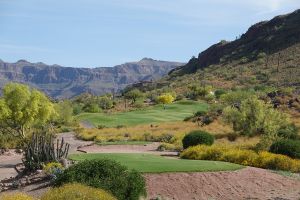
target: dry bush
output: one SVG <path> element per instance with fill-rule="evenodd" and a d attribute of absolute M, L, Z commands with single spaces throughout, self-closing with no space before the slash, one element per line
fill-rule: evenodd
<path fill-rule="evenodd" d="M 180 140 L 186 134 L 194 130 L 202 130 L 207 131 L 213 134 L 213 135 L 220 134 L 225 136 L 233 130 L 230 127 L 225 125 L 218 120 L 206 126 L 200 128 L 196 123 L 190 122 L 176 122 L 146 125 L 141 125 L 130 127 L 115 128 L 91 129 L 81 129 L 77 131 L 77 135 L 80 139 L 99 142 L 110 141 L 124 141 L 128 140 L 133 141 L 160 141 L 160 137 L 165 134 L 169 134 L 172 135 Z"/>
<path fill-rule="evenodd" d="M 61 187 L 57 188 L 53 188 L 51 189 L 42 196 L 41 200 L 68 200 L 66 199 L 75 200 L 91 200 L 89 199 L 98 200 L 116 200 L 116 198 L 114 197 L 109 193 L 101 189 L 98 189 L 75 183 L 77 184 L 67 184 Z"/>
<path fill-rule="evenodd" d="M 230 162 L 243 165 L 263 168 L 268 169 L 278 170 L 282 170 L 294 172 L 300 172 L 300 160 L 294 159 L 284 155 L 275 154 L 263 151 L 258 153 L 252 150 L 242 149 L 230 146 L 222 145 L 204 146 L 206 145 L 200 145 L 192 147 L 185 150 L 180 154 L 181 158 L 189 159 L 202 160 L 209 160 Z"/>
<path fill-rule="evenodd" d="M 0 199 L 3 200 L 34 200 L 34 198 L 25 194 L 21 193 L 16 193 L 14 194 L 5 194 L 0 196 Z"/>

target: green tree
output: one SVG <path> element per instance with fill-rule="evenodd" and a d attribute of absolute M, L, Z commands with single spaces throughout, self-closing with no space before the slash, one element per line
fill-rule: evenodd
<path fill-rule="evenodd" d="M 169 93 L 165 93 L 167 94 L 160 95 L 158 98 L 158 102 L 163 104 L 164 109 L 166 109 L 165 105 L 168 104 L 172 103 L 174 101 L 174 97 Z"/>
<path fill-rule="evenodd" d="M 0 130 L 2 133 L 9 134 L 19 137 L 23 139 L 27 136 L 27 134 L 33 126 L 38 125 L 45 125 L 55 113 L 54 106 L 46 96 L 42 93 L 34 89 L 30 89 L 28 86 L 16 83 L 8 83 L 3 89 L 3 96 L 0 100 Z"/>
<path fill-rule="evenodd" d="M 290 122 L 288 116 L 272 108 L 271 104 L 268 104 L 254 96 L 241 102 L 240 108 L 236 108 L 231 106 L 226 107 L 223 112 L 224 121 L 228 123 L 233 125 L 233 129 L 241 134 L 248 135 L 262 134 L 270 136 L 273 135 L 274 139 L 280 129 L 284 127 L 287 127 Z"/>
<path fill-rule="evenodd" d="M 135 89 L 131 90 L 125 93 L 124 96 L 127 100 L 128 99 L 132 100 L 133 103 L 135 103 L 137 99 L 143 97 L 143 93 L 139 90 L 138 89 Z"/>
<path fill-rule="evenodd" d="M 250 98 L 251 97 L 255 96 L 254 92 L 238 90 L 237 91 L 233 91 L 222 95 L 220 96 L 221 102 L 225 104 L 225 105 L 232 106 L 240 106 L 240 105 L 242 101 Z"/>
<path fill-rule="evenodd" d="M 100 107 L 105 110 L 109 109 L 113 107 L 113 102 L 109 97 L 105 96 L 101 97 L 100 97 L 98 101 Z"/>
<path fill-rule="evenodd" d="M 192 86 L 189 87 L 189 88 L 191 91 L 191 95 L 190 93 L 191 98 L 195 99 L 195 100 L 200 98 L 203 97 L 204 97 L 212 92 L 212 87 L 210 86 L 206 86 L 202 87 L 194 85 Z"/>
<path fill-rule="evenodd" d="M 96 103 L 89 103 L 85 105 L 84 110 L 85 112 L 94 113 L 99 113 L 101 110 L 98 104 Z"/>
<path fill-rule="evenodd" d="M 61 101 L 56 104 L 55 105 L 55 110 L 57 114 L 56 117 L 55 121 L 60 124 L 70 124 L 73 120 L 73 107 L 71 102 L 67 100 L 63 100 L 65 101 Z"/>

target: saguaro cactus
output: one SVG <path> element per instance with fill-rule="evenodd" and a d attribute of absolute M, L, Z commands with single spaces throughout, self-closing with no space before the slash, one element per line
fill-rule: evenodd
<path fill-rule="evenodd" d="M 58 139 L 54 142 L 55 138 L 51 135 L 49 136 L 34 134 L 31 139 L 31 140 L 26 143 L 24 150 L 24 157 L 23 162 L 25 166 L 26 169 L 30 171 L 36 170 L 41 168 L 44 163 L 52 162 L 56 161 L 57 162 L 61 159 L 67 157 L 70 146 L 68 143 L 65 143 L 63 137 L 61 141 Z"/>

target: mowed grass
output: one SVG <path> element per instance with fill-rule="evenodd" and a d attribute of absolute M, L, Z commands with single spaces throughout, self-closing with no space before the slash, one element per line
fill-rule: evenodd
<path fill-rule="evenodd" d="M 114 127 L 122 125 L 129 126 L 133 126 L 141 124 L 157 123 L 166 122 L 176 121 L 180 121 L 198 111 L 207 110 L 208 106 L 206 103 L 199 102 L 193 101 L 181 101 L 165 106 L 168 108 L 164 109 L 162 105 L 157 105 L 146 108 L 142 110 L 138 110 L 111 114 L 99 113 L 84 113 L 79 115 L 78 118 L 79 121 L 86 121 L 96 126 L 100 125 L 104 125 L 107 127 Z"/>
<path fill-rule="evenodd" d="M 156 155 L 148 154 L 122 153 L 99 153 L 97 154 L 75 154 L 68 156 L 73 160 L 79 161 L 97 159 L 104 159 L 102 158 L 112 159 L 126 166 L 130 169 L 134 169 L 140 172 L 145 173 L 153 173 L 176 172 L 200 172 L 217 171 L 221 171 L 238 170 L 244 167 L 236 164 L 224 162 L 213 161 L 191 160 L 180 159 L 160 156 Z"/>

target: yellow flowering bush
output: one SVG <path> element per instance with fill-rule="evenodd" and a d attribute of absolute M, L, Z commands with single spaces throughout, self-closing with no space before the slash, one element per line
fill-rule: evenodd
<path fill-rule="evenodd" d="M 34 200 L 34 198 L 22 193 L 17 193 L 13 194 L 5 194 L 1 196 L 0 197 L 1 200 Z"/>
<path fill-rule="evenodd" d="M 47 164 L 43 167 L 43 169 L 45 172 L 45 173 L 49 175 L 54 174 L 59 170 L 60 171 L 62 171 L 64 168 L 61 163 L 55 162 L 51 162 Z"/>
<path fill-rule="evenodd" d="M 235 147 L 225 146 L 221 146 L 215 145 L 211 146 L 201 145 L 191 147 L 183 151 L 180 156 L 185 159 L 206 160 L 210 160 L 230 162 L 243 165 L 276 170 L 282 170 L 294 172 L 300 172 L 300 160 L 294 159 L 284 155 L 275 154 L 268 152 L 263 151 L 258 153 L 254 151 L 245 149 L 240 149 Z"/>
<path fill-rule="evenodd" d="M 77 183 L 73 184 L 67 184 L 63 186 L 58 188 L 54 188 L 45 193 L 42 197 L 41 200 L 118 200 L 109 193 L 101 189 L 98 189 L 83 185 Z"/>
<path fill-rule="evenodd" d="M 221 159 L 222 160 L 228 162 L 230 162 L 235 163 L 247 166 L 250 165 L 250 166 L 254 163 L 257 158 L 257 153 L 256 153 L 253 151 L 242 149 L 227 149 L 227 151 L 223 152 Z"/>

